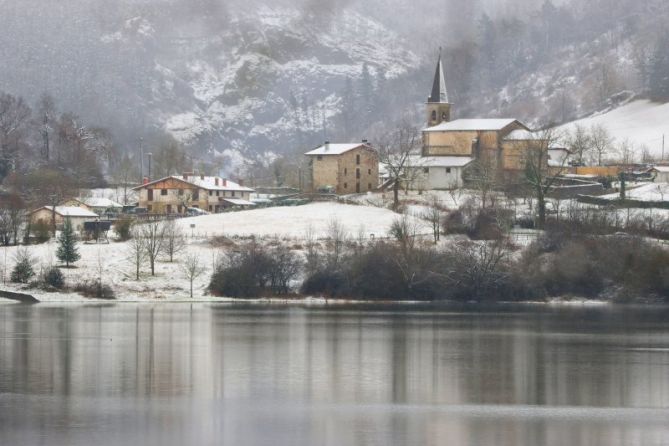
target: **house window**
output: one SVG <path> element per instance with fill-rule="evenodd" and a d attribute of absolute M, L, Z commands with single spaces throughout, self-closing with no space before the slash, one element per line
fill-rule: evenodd
<path fill-rule="evenodd" d="M 451 168 L 449 167 L 446 168 L 446 173 L 449 174 L 451 173 Z"/>
<path fill-rule="evenodd" d="M 356 165 L 359 165 L 360 163 L 360 156 L 358 153 L 356 156 Z"/>
<path fill-rule="evenodd" d="M 344 189 L 347 189 L 347 183 L 344 183 Z"/>
<path fill-rule="evenodd" d="M 429 168 L 425 167 L 424 169 L 423 167 L 423 173 L 428 174 L 429 174 Z"/>
<path fill-rule="evenodd" d="M 322 160 L 322 156 L 320 155 L 318 156 L 317 157 L 318 162 L 319 161 Z"/>
<path fill-rule="evenodd" d="M 213 196 L 214 191 L 213 193 L 213 191 L 209 191 L 209 196 Z"/>
<path fill-rule="evenodd" d="M 197 190 L 193 190 L 192 197 L 193 200 L 199 200 L 199 190 L 195 189 Z"/>
<path fill-rule="evenodd" d="M 183 189 L 179 189 L 178 191 L 178 195 L 181 196 L 185 195 L 184 194 L 184 190 Z"/>
<path fill-rule="evenodd" d="M 368 190 L 370 190 L 371 192 L 372 188 L 372 184 L 370 183 L 368 183 Z"/>
<path fill-rule="evenodd" d="M 358 183 L 360 182 L 356 183 L 356 193 L 360 193 L 360 183 Z"/>
<path fill-rule="evenodd" d="M 153 208 L 152 205 L 148 205 L 147 207 L 147 211 L 150 212 L 154 209 Z"/>
<path fill-rule="evenodd" d="M 154 193 L 153 189 L 148 189 L 148 201 L 153 201 L 153 193 Z"/>
<path fill-rule="evenodd" d="M 344 174 L 346 177 L 347 173 L 347 168 L 345 168 L 344 170 Z"/>
<path fill-rule="evenodd" d="M 168 190 L 166 189 L 162 189 L 161 191 L 161 195 L 164 196 L 166 196 L 168 194 Z"/>
<path fill-rule="evenodd" d="M 232 191 L 232 192 L 231 196 L 234 197 L 235 197 L 235 191 Z"/>
<path fill-rule="evenodd" d="M 220 195 L 220 191 L 216 191 L 216 196 L 219 197 Z"/>
<path fill-rule="evenodd" d="M 213 210 L 213 206 L 209 205 L 208 209 L 209 207 L 209 212 L 212 212 Z"/>
<path fill-rule="evenodd" d="M 360 179 L 361 175 L 360 174 L 360 169 L 356 169 L 356 179 Z"/>
<path fill-rule="evenodd" d="M 372 174 L 372 170 L 370 169 L 368 169 L 368 175 L 371 175 Z"/>

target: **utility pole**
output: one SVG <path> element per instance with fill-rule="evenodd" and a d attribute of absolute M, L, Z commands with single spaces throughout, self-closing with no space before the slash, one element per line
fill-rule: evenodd
<path fill-rule="evenodd" d="M 152 154 L 150 151 L 148 154 L 147 152 L 148 164 L 148 173 L 147 178 L 148 176 L 149 181 L 151 181 L 151 168 Z"/>
<path fill-rule="evenodd" d="M 144 164 L 143 143 L 143 139 L 141 136 L 139 140 L 140 160 L 140 184 L 143 184 L 144 176 Z"/>
<path fill-rule="evenodd" d="M 661 161 L 664 161 L 665 155 L 665 134 L 663 134 L 662 139 L 662 150 Z"/>

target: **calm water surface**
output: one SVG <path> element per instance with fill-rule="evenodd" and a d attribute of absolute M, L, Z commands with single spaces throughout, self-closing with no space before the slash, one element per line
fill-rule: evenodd
<path fill-rule="evenodd" d="M 540 309 L 529 307 L 499 307 L 480 312 L 464 307 L 389 307 L 321 308 L 195 305 L 25 306 L 0 304 L 0 445 L 96 446 L 135 445 L 522 445 L 669 445 L 669 311 L 662 309 Z"/>

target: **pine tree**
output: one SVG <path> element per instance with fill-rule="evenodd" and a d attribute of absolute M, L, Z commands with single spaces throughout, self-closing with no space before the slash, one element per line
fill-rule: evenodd
<path fill-rule="evenodd" d="M 65 221 L 63 229 L 59 237 L 59 246 L 56 255 L 59 260 L 66 263 L 66 267 L 69 267 L 70 263 L 74 263 L 80 259 L 80 254 L 79 254 L 74 232 L 70 219 L 68 217 Z"/>

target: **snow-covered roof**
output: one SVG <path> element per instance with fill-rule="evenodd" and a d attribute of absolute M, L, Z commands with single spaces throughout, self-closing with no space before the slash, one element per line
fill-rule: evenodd
<path fill-rule="evenodd" d="M 79 201 L 90 207 L 107 208 L 121 208 L 124 206 L 119 203 L 107 198 L 101 197 L 85 197 L 87 198 L 82 198 L 76 199 Z"/>
<path fill-rule="evenodd" d="M 655 165 L 657 166 L 653 166 L 653 170 L 663 173 L 669 173 L 669 165 Z"/>
<path fill-rule="evenodd" d="M 184 182 L 208 190 L 254 192 L 254 190 L 250 188 L 242 186 L 232 181 L 218 177 L 212 176 L 206 176 L 191 174 L 185 174 L 181 176 L 169 176 L 134 188 L 133 190 L 137 190 L 169 179 L 173 179 Z"/>
<path fill-rule="evenodd" d="M 347 144 L 337 144 L 327 143 L 311 151 L 304 154 L 308 156 L 325 155 L 340 155 L 347 152 L 362 146 L 367 146 L 363 143 Z"/>
<path fill-rule="evenodd" d="M 72 206 L 56 206 L 55 213 L 61 216 L 66 217 L 86 217 L 95 218 L 100 217 L 95 213 L 87 210 L 80 207 Z M 53 206 L 43 206 L 42 208 L 36 209 L 33 213 L 38 211 L 42 209 L 46 209 L 49 211 L 53 211 Z"/>
<path fill-rule="evenodd" d="M 530 141 L 541 140 L 544 136 L 538 132 L 534 132 L 524 129 L 516 129 L 507 135 L 503 140 L 510 141 Z"/>
<path fill-rule="evenodd" d="M 412 157 L 410 165 L 414 167 L 462 167 L 467 165 L 473 161 L 473 158 L 464 156 L 434 156 L 424 157 L 420 156 L 418 157 Z"/>
<path fill-rule="evenodd" d="M 516 123 L 524 127 L 524 125 L 515 119 L 459 119 L 457 120 L 448 122 L 444 122 L 435 126 L 424 129 L 425 132 L 461 131 L 499 131 L 514 123 Z"/>
<path fill-rule="evenodd" d="M 249 201 L 241 199 L 231 198 L 224 198 L 223 202 L 224 201 L 231 204 L 241 206 L 254 206 L 257 204 L 256 203 Z"/>

